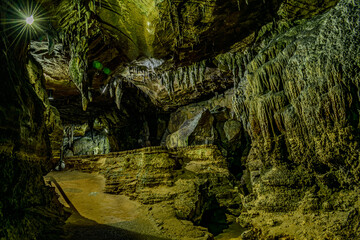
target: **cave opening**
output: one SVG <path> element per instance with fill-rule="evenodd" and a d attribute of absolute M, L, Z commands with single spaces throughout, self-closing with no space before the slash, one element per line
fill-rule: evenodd
<path fill-rule="evenodd" d="M 225 229 L 229 228 L 229 225 L 226 218 L 226 208 L 222 208 L 215 198 L 211 198 L 205 210 L 199 225 L 206 227 L 209 231 L 211 233 L 215 235 L 215 236 L 221 234 Z"/>

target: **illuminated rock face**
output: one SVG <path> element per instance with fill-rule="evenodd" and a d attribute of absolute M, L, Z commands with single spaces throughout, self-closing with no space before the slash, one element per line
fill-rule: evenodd
<path fill-rule="evenodd" d="M 79 1 L 63 0 L 57 2 L 55 7 L 53 1 L 44 1 L 44 6 L 55 12 L 53 24 L 58 33 L 58 43 L 53 44 L 34 42 L 31 47 L 32 51 L 44 68 L 48 86 L 56 86 L 55 94 L 63 97 L 76 95 L 81 96 L 86 107 L 99 93 L 99 89 L 113 81 L 103 69 L 109 69 L 112 77 L 133 84 L 147 94 L 154 103 L 164 109 L 172 109 L 209 95 L 213 92 L 222 92 L 233 85 L 232 76 L 218 70 L 222 68 L 215 58 L 218 54 L 228 52 L 242 52 L 259 40 L 265 32 L 261 28 L 275 20 L 282 23 L 281 27 L 291 26 L 295 19 L 309 18 L 318 14 L 335 5 L 337 1 L 330 0 L 322 1 L 288 1 L 284 2 L 276 0 L 266 1 L 258 0 L 244 1 L 240 0 L 218 1 L 213 0 L 192 2 L 186 1 L 119 1 L 115 0 L 93 1 Z M 104 67 L 99 69 L 92 66 L 95 61 L 100 63 Z M 45 55 L 43 49 L 53 49 L 53 54 Z M 69 71 L 61 71 L 64 65 L 68 66 Z M 57 38 L 49 34 L 50 39 Z M 83 94 L 77 93 L 76 88 Z M 173 96 L 168 96 L 170 91 Z M 91 91 L 90 97 L 87 91 Z"/>
<path fill-rule="evenodd" d="M 13 70 L 0 69 L 8 81 L 2 81 L 4 92 L 1 96 L 1 135 L 4 169 L 12 169 L 22 177 L 32 176 L 35 190 L 23 189 L 24 195 L 34 192 L 45 197 L 39 177 L 50 169 L 60 143 L 61 129 L 59 117 L 67 124 L 87 122 L 89 118 L 97 117 L 108 130 L 109 144 L 113 150 L 124 150 L 162 144 L 171 148 L 207 143 L 217 144 L 216 160 L 205 163 L 196 160 L 196 154 L 184 157 L 182 152 L 164 150 L 143 161 L 141 156 L 131 156 L 129 160 L 119 157 L 119 161 L 109 161 L 103 166 L 84 158 L 84 170 L 104 172 L 108 179 L 108 192 L 125 193 L 146 204 L 156 203 L 151 214 L 154 218 L 187 219 L 187 228 L 194 229 L 191 222 L 204 225 L 202 213 L 194 202 L 200 202 L 207 206 L 224 203 L 217 198 L 203 199 L 213 194 L 205 180 L 214 178 L 209 172 L 214 166 L 220 169 L 216 174 L 223 183 L 234 177 L 233 187 L 238 189 L 242 202 L 233 201 L 238 223 L 247 228 L 242 239 L 356 239 L 359 231 L 359 173 L 360 169 L 359 128 L 359 87 L 360 73 L 359 2 L 354 0 L 328 1 L 210 1 L 78 1 L 63 0 L 59 1 L 44 1 L 44 8 L 55 9 L 53 23 L 59 39 L 53 46 L 50 40 L 57 37 L 49 34 L 49 43 L 33 42 L 30 47 L 31 56 L 43 67 L 46 88 L 53 88 L 55 99 L 51 102 L 59 111 L 50 106 L 43 88 L 36 82 L 43 77 L 30 77 L 31 87 L 16 69 L 26 62 L 15 63 L 15 56 L 2 56 L 2 62 Z M 20 194 L 14 196 L 4 187 L 2 205 L 22 209 L 31 206 Z M 187 230 L 176 223 L 167 222 L 163 227 L 177 235 Z M 8 221 L 5 226 L 21 236 L 23 229 Z M 28 64 L 28 69 L 35 76 L 40 68 L 32 59 Z M 205 229 L 196 229 L 191 238 L 206 236 Z M 11 183 L 17 174 L 7 178 L 4 170 L 3 182 Z M 27 165 L 32 166 L 28 172 L 20 172 Z M 171 154 L 185 160 L 180 164 Z M 121 178 L 125 170 L 131 177 Z M 146 175 L 145 168 L 151 169 L 151 175 Z M 166 200 L 171 202 L 171 207 L 165 205 Z M 231 209 L 231 200 L 225 205 Z M 12 202 L 13 197 L 22 204 Z M 108 173 L 118 171 L 113 177 Z M 169 215 L 161 215 L 164 209 Z M 190 171 L 192 176 L 184 177 Z M 15 158 L 7 157 L 15 153 Z"/>
<path fill-rule="evenodd" d="M 164 233 L 172 239 L 211 239 L 211 234 L 203 227 L 208 227 L 211 232 L 216 234 L 227 226 L 227 220 L 233 218 L 239 214 L 241 205 L 240 194 L 235 185 L 235 179 L 228 170 L 226 160 L 221 154 L 217 147 L 213 145 L 200 145 L 173 149 L 168 149 L 164 147 L 153 147 L 121 152 L 116 152 L 104 155 L 66 158 L 67 165 L 69 169 L 82 171 L 90 173 L 102 173 L 106 179 L 104 192 L 114 194 L 124 194 L 137 201 L 149 207 L 148 216 L 162 229 Z"/>
<path fill-rule="evenodd" d="M 246 234 L 254 237 L 263 238 L 280 235 L 285 225 L 289 225 L 289 231 L 284 235 L 298 239 L 317 238 L 323 239 L 340 237 L 341 239 L 356 238 L 356 233 L 352 231 L 359 228 L 351 224 L 359 219 L 358 211 L 359 205 L 357 196 L 359 189 L 359 147 L 358 143 L 359 125 L 359 59 L 355 53 L 359 52 L 359 39 L 351 29 L 359 29 L 359 5 L 349 1 L 341 1 L 338 5 L 326 13 L 290 29 L 270 40 L 254 57 L 246 67 L 247 71 L 239 81 L 234 100 L 237 108 L 236 114 L 246 128 L 252 140 L 251 148 L 246 161 L 252 191 L 247 197 L 247 214 L 240 215 L 240 220 L 255 227 Z M 277 219 L 278 223 L 269 224 L 268 219 Z M 256 217 L 250 218 L 252 213 L 260 214 Z M 333 213 L 333 217 L 327 217 L 329 211 Z M 311 221 L 312 227 L 308 227 L 307 221 Z M 296 218 L 301 219 L 299 227 Z M 348 196 L 344 199 L 345 192 Z"/>
<path fill-rule="evenodd" d="M 45 90 L 41 85 L 41 78 L 33 72 L 28 73 L 25 67 L 27 63 L 19 48 L 8 49 L 3 38 L 0 42 L 2 51 L 0 60 L 2 67 L 0 71 L 2 78 L 0 85 L 1 90 L 0 99 L 1 104 L 0 111 L 0 179 L 1 183 L 0 194 L 0 238 L 5 239 L 55 239 L 62 234 L 61 227 L 66 217 L 53 189 L 45 185 L 42 177 L 50 170 L 58 159 L 58 152 L 62 137 L 62 131 L 58 114 L 48 103 Z"/>

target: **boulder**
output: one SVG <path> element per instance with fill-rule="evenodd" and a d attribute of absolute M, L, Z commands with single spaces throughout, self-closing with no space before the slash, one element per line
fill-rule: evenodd
<path fill-rule="evenodd" d="M 241 135 L 242 127 L 241 123 L 239 121 L 233 120 L 229 120 L 225 122 L 224 126 L 224 130 L 226 137 L 228 141 L 232 141 L 236 139 Z"/>
<path fill-rule="evenodd" d="M 191 145 L 208 144 L 212 143 L 214 140 L 214 131 L 213 124 L 214 118 L 211 114 L 209 110 L 206 109 L 201 112 L 191 119 L 185 121 L 180 127 L 177 131 L 171 134 L 167 137 L 166 144 L 168 148 L 182 147 Z"/>

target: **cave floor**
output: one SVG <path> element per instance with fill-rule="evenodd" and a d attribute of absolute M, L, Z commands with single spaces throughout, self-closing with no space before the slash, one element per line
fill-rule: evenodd
<path fill-rule="evenodd" d="M 123 195 L 117 195 L 102 193 L 105 186 L 105 180 L 103 176 L 97 173 L 87 173 L 71 170 L 73 171 L 53 171 L 44 177 L 46 182 L 55 179 L 69 201 L 66 201 L 58 188 L 55 188 L 59 196 L 59 201 L 65 206 L 65 210 L 71 213 L 71 216 L 68 218 L 64 227 L 65 233 L 64 240 L 107 240 L 118 239 L 141 240 L 146 239 L 150 240 L 155 239 L 167 239 L 155 228 L 155 223 L 148 219 L 146 214 L 147 208 Z M 232 224 L 222 233 L 215 237 L 216 240 L 222 240 L 237 239 L 243 230 L 236 224 Z M 53 182 L 51 186 L 56 186 Z M 68 203 L 70 200 L 71 206 Z"/>
<path fill-rule="evenodd" d="M 148 239 L 165 239 L 156 229 L 152 222 L 146 218 L 146 209 L 137 202 L 131 200 L 127 197 L 122 195 L 113 195 L 103 193 L 105 183 L 105 179 L 100 174 L 92 173 L 85 173 L 77 171 L 64 171 L 60 172 L 51 172 L 45 177 L 45 181 L 49 181 L 52 176 L 54 178 L 70 201 L 73 206 L 70 206 L 64 199 L 56 187 L 56 191 L 60 195 L 59 200 L 71 213 L 64 227 L 66 235 L 63 239 L 70 240 L 74 239 L 80 240 L 125 239 L 133 240 Z"/>

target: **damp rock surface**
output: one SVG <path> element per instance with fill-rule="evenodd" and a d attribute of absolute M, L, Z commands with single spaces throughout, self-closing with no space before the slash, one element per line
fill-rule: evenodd
<path fill-rule="evenodd" d="M 145 217 L 147 209 L 142 207 L 138 202 L 131 200 L 124 195 L 104 194 L 105 180 L 104 176 L 94 173 L 86 173 L 75 171 L 63 171 L 61 172 L 52 172 L 45 176 L 46 181 L 54 178 L 61 188 L 77 212 L 72 209 L 64 199 L 61 193 L 56 189 L 60 197 L 61 203 L 71 211 L 71 216 L 68 218 L 64 227 L 65 233 L 62 239 L 104 239 L 132 239 L 136 240 L 147 239 L 166 239 L 161 234 L 154 226 L 150 220 Z"/>
<path fill-rule="evenodd" d="M 109 154 L 100 156 L 74 157 L 66 159 L 67 165 L 70 169 L 93 173 L 99 173 L 106 178 L 104 192 L 114 194 L 124 194 L 137 201 L 148 208 L 147 215 L 163 233 L 172 239 L 211 239 L 212 235 L 209 230 L 216 234 L 222 231 L 221 226 L 227 228 L 227 217 L 239 215 L 238 209 L 241 205 L 240 194 L 233 186 L 234 180 L 227 169 L 227 164 L 215 145 L 200 145 L 192 147 L 187 147 L 169 150 L 163 147 L 145 148 L 137 150 Z M 218 216 L 213 215 L 216 211 Z"/>
<path fill-rule="evenodd" d="M 90 141 L 92 131 L 85 131 L 78 143 L 66 140 L 70 150 L 64 155 L 107 153 L 109 148 L 114 153 L 66 158 L 68 167 L 90 173 L 101 173 L 105 178 L 105 192 L 113 194 L 123 194 L 147 207 L 146 217 L 171 238 L 210 239 L 234 222 L 245 230 L 233 238 L 242 239 L 357 239 L 359 234 L 359 185 L 360 157 L 359 140 L 360 18 L 359 0 L 283 0 L 175 1 L 61 0 L 57 1 L 43 0 L 40 7 L 52 17 L 47 23 L 46 33 L 38 39 L 18 39 L 21 44 L 11 45 L 17 33 L 11 35 L 5 28 L 1 28 L 1 77 L 5 79 L 0 82 L 0 177 L 2 185 L 0 192 L 0 238 L 19 239 L 51 239 L 60 232 L 66 216 L 52 189 L 44 184 L 41 177 L 51 170 L 59 159 L 64 127 L 87 124 L 91 129 L 96 118 L 102 128 L 97 130 L 104 138 L 95 136 L 96 144 Z M 12 16 L 3 2 L 0 6 L 2 16 Z M 101 196 L 98 190 L 87 193 L 89 198 Z M 67 188 L 69 194 L 80 193 L 74 186 Z M 106 138 L 109 144 L 98 144 Z"/>

